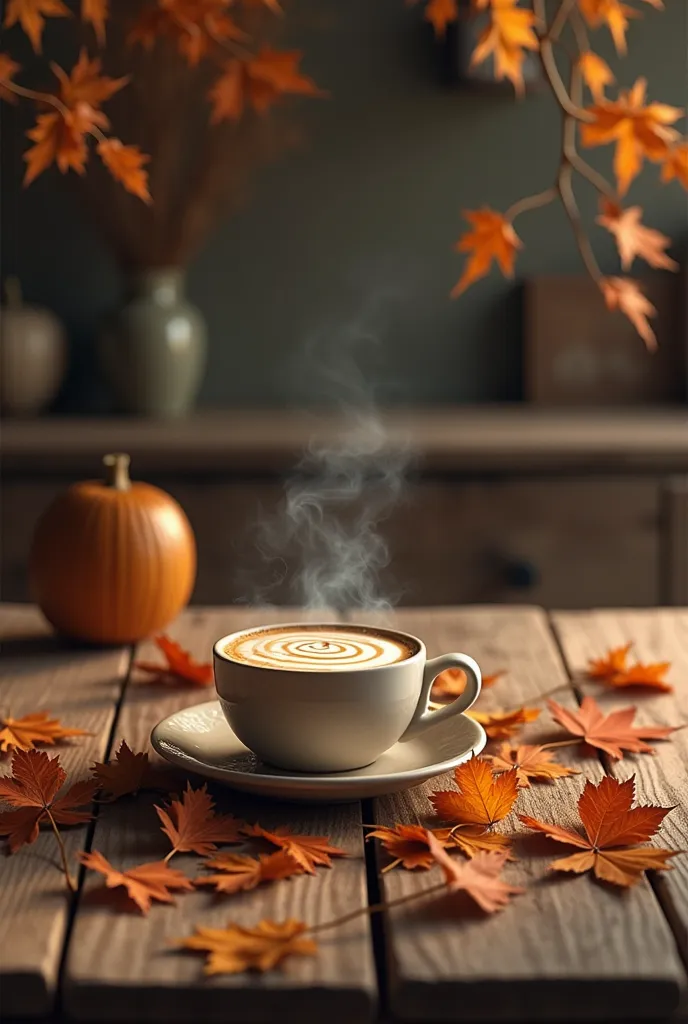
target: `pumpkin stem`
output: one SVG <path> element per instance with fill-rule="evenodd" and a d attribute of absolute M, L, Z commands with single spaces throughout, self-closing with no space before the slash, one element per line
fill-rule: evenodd
<path fill-rule="evenodd" d="M 130 490 L 131 484 L 129 473 L 130 455 L 123 453 L 115 453 L 106 455 L 103 460 L 104 465 L 106 468 L 106 484 L 120 491 Z"/>

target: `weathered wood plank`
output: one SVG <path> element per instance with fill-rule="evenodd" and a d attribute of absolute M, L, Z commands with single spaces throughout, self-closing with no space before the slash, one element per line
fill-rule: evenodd
<path fill-rule="evenodd" d="M 129 664 L 129 649 L 94 650 L 75 647 L 55 638 L 36 609 L 30 606 L 0 606 L 0 708 L 14 716 L 47 709 L 67 725 L 88 730 L 92 735 L 70 740 L 47 752 L 60 754 L 61 761 L 71 780 L 86 776 L 93 761 L 104 757 L 116 707 Z M 43 830 L 35 843 L 0 861 L 0 1007 L 3 1017 L 47 1015 L 52 1009 L 64 940 L 72 901 L 64 885 L 53 834 Z M 84 845 L 88 825 L 63 830 L 64 840 L 70 856 Z M 2 758 L 2 773 L 10 772 L 10 758 Z"/>
<path fill-rule="evenodd" d="M 191 933 L 196 923 L 222 928 L 230 920 L 249 925 L 263 918 L 297 918 L 313 924 L 334 918 L 367 903 L 360 805 L 308 806 L 271 803 L 247 798 L 213 786 L 220 808 L 272 827 L 282 824 L 309 834 L 327 834 L 350 853 L 350 859 L 339 860 L 333 870 L 320 869 L 316 877 L 301 877 L 234 897 L 215 897 L 207 891 L 182 895 L 175 906 L 155 906 L 147 917 L 115 914 L 109 909 L 89 903 L 88 893 L 99 885 L 95 875 L 87 876 L 86 895 L 78 909 L 65 970 L 64 995 L 67 1014 L 80 1020 L 193 1022 L 234 1021 L 366 1021 L 374 1014 L 376 987 L 368 922 L 365 917 L 323 937 L 319 958 L 294 959 L 285 970 L 260 977 L 241 975 L 204 979 L 201 958 L 170 951 L 170 941 Z M 152 800 L 141 797 L 102 808 L 92 844 L 116 865 L 126 867 L 165 855 L 169 847 L 159 828 Z M 135 749 L 146 748 L 152 725 L 174 709 L 208 699 L 208 691 L 167 690 L 133 681 L 127 692 L 117 732 Z M 222 634 L 254 624 L 299 618 L 287 609 L 264 611 L 231 610 L 187 611 L 169 631 L 198 657 L 209 658 L 212 642 Z M 175 858 L 175 863 L 193 877 L 200 859 L 194 855 Z M 152 653 L 147 646 L 138 655 L 149 658 Z"/>
<path fill-rule="evenodd" d="M 583 612 L 557 612 L 552 617 L 570 671 L 582 691 L 593 696 L 605 711 L 633 705 L 637 708 L 636 719 L 637 724 L 682 725 L 688 724 L 688 609 L 654 609 L 645 611 L 611 610 Z M 654 839 L 654 845 L 686 850 L 688 834 L 688 731 L 684 728 L 674 734 L 669 740 L 655 743 L 657 755 L 627 755 L 622 762 L 609 761 L 609 770 L 616 778 L 624 779 L 635 773 L 638 800 L 675 807 L 664 821 L 660 835 Z M 609 647 L 615 647 L 633 640 L 632 657 L 645 662 L 672 661 L 672 667 L 667 677 L 676 689 L 670 694 L 636 690 L 611 691 L 584 679 L 588 658 L 599 656 Z M 656 873 L 653 883 L 670 917 L 683 956 L 688 958 L 688 857 L 684 856 L 673 860 L 671 872 Z"/>
<path fill-rule="evenodd" d="M 670 930 L 648 884 L 643 884 L 627 898 L 598 885 L 587 877 L 553 876 L 548 870 L 553 845 L 529 836 L 516 841 L 517 862 L 508 866 L 505 875 L 511 883 L 525 885 L 528 892 L 514 899 L 514 905 L 488 919 L 467 909 L 452 917 L 429 905 L 390 911 L 385 930 L 389 945 L 390 1005 L 394 1016 L 401 1020 L 448 1021 L 458 1018 L 477 1021 L 588 1020 L 658 1017 L 670 1013 L 677 1003 L 683 973 Z M 395 617 L 396 625 L 424 638 L 431 656 L 457 649 L 475 656 L 486 672 L 505 667 L 509 674 L 479 699 L 482 709 L 530 704 L 561 685 L 557 699 L 572 706 L 574 699 L 543 613 L 537 609 L 483 608 L 457 610 L 402 610 Z M 518 811 L 568 826 L 576 822 L 576 801 L 586 778 L 599 779 L 603 769 L 598 759 L 579 759 L 571 748 L 561 748 L 558 759 L 582 769 L 583 774 L 559 781 L 556 785 L 536 785 L 519 796 Z M 411 791 L 377 801 L 375 822 L 433 822 L 428 793 L 454 785 L 449 775 Z M 429 887 L 437 881 L 437 872 L 412 872 L 397 868 L 380 877 L 384 897 L 391 900 Z M 527 742 L 542 742 L 554 732 L 546 716 L 521 734 Z M 523 833 L 514 815 L 504 825 L 504 831 Z"/>

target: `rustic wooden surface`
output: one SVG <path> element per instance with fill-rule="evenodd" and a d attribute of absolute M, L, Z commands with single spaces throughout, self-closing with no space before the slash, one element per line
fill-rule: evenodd
<path fill-rule="evenodd" d="M 65 967 L 64 1003 L 70 1016 L 87 1021 L 238 1021 L 283 1019 L 303 1022 L 331 1020 L 364 1021 L 374 1017 L 376 982 L 368 922 L 365 916 L 323 937 L 318 958 L 295 958 L 286 969 L 257 979 L 255 975 L 222 976 L 210 982 L 202 976 L 202 956 L 169 952 L 169 942 L 192 933 L 196 922 L 221 928 L 230 920 L 249 926 L 265 917 L 277 920 L 294 918 L 314 924 L 338 917 L 368 902 L 360 804 L 316 806 L 279 804 L 240 797 L 221 787 L 212 787 L 220 809 L 270 827 L 288 824 L 294 831 L 328 836 L 350 856 L 337 861 L 335 870 L 319 869 L 316 877 L 304 876 L 237 896 L 214 896 L 209 889 L 182 896 L 174 907 L 155 906 L 145 919 L 139 915 L 115 916 L 109 908 L 90 903 L 91 895 L 100 885 L 99 877 L 89 872 Z M 119 802 L 101 809 L 92 844 L 115 864 L 127 866 L 165 856 L 170 844 L 159 830 L 153 798 Z M 123 703 L 114 747 L 124 737 L 133 749 L 147 749 L 150 729 L 164 716 L 181 707 L 211 698 L 213 690 L 164 692 L 159 685 L 145 684 L 135 672 Z M 186 612 L 170 631 L 198 657 L 206 657 L 214 641 L 227 632 L 268 621 L 295 621 L 299 613 L 229 610 Z M 193 854 L 175 857 L 173 864 L 194 877 L 201 859 Z M 149 644 L 136 655 L 156 659 Z"/>
<path fill-rule="evenodd" d="M 105 755 L 115 715 L 116 705 L 129 665 L 129 651 L 123 648 L 104 650 L 78 648 L 55 640 L 43 619 L 33 607 L 3 605 L 0 617 L 0 711 L 15 717 L 38 710 L 49 710 L 66 725 L 87 730 L 93 735 L 65 741 L 48 753 L 59 753 L 70 782 L 87 776 L 91 764 Z M 41 831 L 38 840 L 9 857 L 0 856 L 0 1013 L 7 1018 L 15 1014 L 47 1014 L 53 1005 L 59 968 L 72 902 L 60 871 L 55 837 L 48 831 Z M 64 839 L 70 856 L 85 846 L 88 824 L 64 831 Z"/>
<path fill-rule="evenodd" d="M 592 882 L 588 876 L 552 876 L 546 865 L 564 848 L 529 835 L 513 814 L 498 830 L 517 835 L 514 850 L 519 859 L 504 874 L 512 884 L 528 886 L 528 893 L 514 898 L 515 906 L 486 920 L 481 914 L 462 913 L 458 919 L 440 905 L 390 911 L 386 925 L 389 953 L 390 1002 L 393 1015 L 404 1020 L 451 1021 L 460 1018 L 475 1021 L 628 1019 L 667 1015 L 675 1008 L 684 975 L 670 929 L 648 884 L 643 882 L 630 899 Z M 541 701 L 551 693 L 560 703 L 572 705 L 575 701 L 544 614 L 536 609 L 478 608 L 398 611 L 393 620 L 400 628 L 424 637 L 430 656 L 459 649 L 476 657 L 486 674 L 506 667 L 508 675 L 480 696 L 481 709 L 510 708 L 524 704 L 544 707 L 542 717 L 522 732 L 526 742 L 544 742 L 558 733 Z M 580 768 L 583 774 L 562 780 L 555 785 L 537 784 L 519 796 L 519 812 L 571 827 L 576 823 L 575 803 L 586 778 L 600 779 L 604 771 L 598 759 L 576 757 L 569 747 L 558 751 L 559 761 Z M 415 789 L 376 801 L 375 821 L 389 825 L 398 822 L 436 823 L 427 794 L 454 786 L 451 773 Z M 391 900 L 429 887 L 437 881 L 437 872 L 393 870 L 381 876 L 384 897 Z"/>

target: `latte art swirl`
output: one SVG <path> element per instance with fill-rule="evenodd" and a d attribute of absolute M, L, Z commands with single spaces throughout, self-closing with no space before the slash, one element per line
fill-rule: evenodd
<path fill-rule="evenodd" d="M 355 668 L 378 667 L 393 664 L 411 657 L 416 652 L 400 637 L 396 637 L 393 633 L 311 628 L 289 629 L 261 630 L 239 636 L 225 648 L 225 653 L 236 661 L 267 668 L 304 671 L 338 671 Z"/>

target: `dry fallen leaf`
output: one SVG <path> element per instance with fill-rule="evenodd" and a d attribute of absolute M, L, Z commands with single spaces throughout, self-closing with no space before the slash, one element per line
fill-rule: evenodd
<path fill-rule="evenodd" d="M 38 712 L 25 715 L 17 719 L 7 716 L 0 716 L 0 751 L 5 752 L 13 748 L 20 749 L 25 751 L 34 749 L 37 744 L 53 745 L 58 741 L 68 738 L 93 734 L 81 729 L 63 727 L 58 719 L 50 719 L 50 712 Z"/>
<path fill-rule="evenodd" d="M 251 856 L 235 854 L 221 854 L 205 862 L 205 867 L 215 869 L 221 873 L 196 877 L 195 885 L 212 885 L 216 892 L 228 894 L 250 890 L 262 883 L 285 879 L 294 875 L 304 873 L 303 869 L 284 849 L 271 854 L 260 855 L 257 859 Z"/>
<path fill-rule="evenodd" d="M 482 758 L 473 757 L 453 770 L 458 791 L 436 791 L 429 796 L 437 815 L 443 820 L 461 824 L 490 826 L 506 817 L 513 808 L 518 792 L 516 771 L 512 770 L 495 776 L 489 763 Z"/>
<path fill-rule="evenodd" d="M 494 259 L 497 261 L 503 274 L 508 277 L 513 277 L 513 268 L 516 251 L 521 247 L 521 243 L 512 226 L 501 214 L 487 207 L 477 211 L 464 211 L 463 215 L 474 229 L 463 234 L 454 247 L 456 251 L 470 253 L 462 276 L 451 292 L 451 297 L 457 297 L 477 280 L 483 277 L 490 271 Z"/>
<path fill-rule="evenodd" d="M 510 902 L 510 896 L 525 892 L 524 888 L 511 886 L 499 877 L 508 855 L 506 851 L 479 852 L 469 861 L 458 861 L 451 858 L 434 836 L 430 834 L 428 838 L 428 844 L 434 859 L 441 867 L 449 892 L 465 891 L 486 913 L 492 913 L 503 908 Z"/>
<path fill-rule="evenodd" d="M 510 771 L 515 768 L 519 788 L 530 788 L 530 780 L 553 782 L 557 779 L 576 774 L 581 774 L 577 770 L 560 764 L 554 760 L 554 754 L 543 745 L 520 745 L 514 748 L 507 742 L 503 742 L 497 755 L 484 755 L 486 760 L 490 761 L 494 772 L 498 773 Z"/>
<path fill-rule="evenodd" d="M 628 655 L 633 645 L 630 642 L 622 646 L 615 648 L 610 648 L 602 657 L 590 659 L 586 671 L 588 678 L 592 679 L 605 680 L 626 669 Z"/>
<path fill-rule="evenodd" d="M 484 29 L 472 54 L 471 65 L 477 65 L 483 62 L 492 54 L 494 59 L 494 73 L 497 80 L 508 78 L 513 84 L 518 95 L 523 95 L 524 85 L 522 67 L 525 56 L 524 50 L 539 51 L 539 42 L 534 30 L 537 19 L 533 11 L 518 6 L 518 0 L 491 0 L 489 7 L 490 24 Z"/>
<path fill-rule="evenodd" d="M 464 692 L 467 680 L 465 672 L 460 669 L 448 669 L 437 675 L 432 688 L 431 699 L 438 700 L 460 696 Z M 489 688 L 506 674 L 506 670 L 499 670 L 492 674 L 482 675 L 482 688 Z"/>
<path fill-rule="evenodd" d="M 147 752 L 133 752 L 123 739 L 114 758 L 106 763 L 96 762 L 91 769 L 103 797 L 113 801 L 125 795 L 138 793 L 141 788 L 161 788 L 162 774 L 157 772 L 150 764 Z"/>
<path fill-rule="evenodd" d="M 194 790 L 188 782 L 181 800 L 173 799 L 168 807 L 154 806 L 162 823 L 162 830 L 168 837 L 172 845 L 173 852 L 194 852 L 202 856 L 215 852 L 218 844 L 242 842 L 242 828 L 246 825 L 243 821 L 230 815 L 218 814 L 214 811 L 215 802 L 208 792 L 206 785 Z"/>
<path fill-rule="evenodd" d="M 637 663 L 626 670 L 615 675 L 605 681 L 606 685 L 616 689 L 631 687 L 639 687 L 652 689 L 667 693 L 673 692 L 673 686 L 663 678 L 671 667 L 671 662 L 660 662 L 662 663 L 647 664 Z"/>
<path fill-rule="evenodd" d="M 647 318 L 657 316 L 657 310 L 643 292 L 638 282 L 630 278 L 616 276 L 604 278 L 600 281 L 600 287 L 608 309 L 613 310 L 617 309 L 626 316 L 633 325 L 649 351 L 655 351 L 657 347 L 657 341 L 655 333 Z"/>
<path fill-rule="evenodd" d="M 400 864 L 404 869 L 429 869 L 435 861 L 428 845 L 428 836 L 431 832 L 442 846 L 453 845 L 450 829 L 429 830 L 418 824 L 395 824 L 394 827 L 379 826 L 367 834 L 366 839 L 376 838 L 381 840 L 382 845 L 393 859 L 383 870 L 383 874 Z"/>
<path fill-rule="evenodd" d="M 511 711 L 480 712 L 473 709 L 467 710 L 466 715 L 482 725 L 489 739 L 507 739 L 512 737 L 521 729 L 524 724 L 534 721 L 539 717 L 540 708 L 522 707 Z"/>
<path fill-rule="evenodd" d="M 211 663 L 198 663 L 179 643 L 164 635 L 159 635 L 154 638 L 156 644 L 166 659 L 166 664 L 162 665 L 154 662 L 138 661 L 134 663 L 135 667 L 156 676 L 156 682 L 187 682 L 203 687 L 213 685 L 213 668 Z"/>
<path fill-rule="evenodd" d="M 527 815 L 518 815 L 521 822 L 531 829 L 538 831 L 559 842 L 574 846 L 583 851 L 555 861 L 549 866 L 553 869 L 578 873 L 592 870 L 597 878 L 621 886 L 628 887 L 638 882 L 645 870 L 667 870 L 667 861 L 679 852 L 639 846 L 656 833 L 670 808 L 650 806 L 632 807 L 635 796 L 635 776 L 621 783 L 606 775 L 597 786 L 588 780 L 578 803 L 579 814 L 585 831 L 585 836 L 566 828 L 541 822 Z"/>
<path fill-rule="evenodd" d="M 67 777 L 58 757 L 50 758 L 44 751 L 30 750 L 15 750 L 11 763 L 12 775 L 0 776 L 0 798 L 14 809 L 0 813 L 0 836 L 7 836 L 10 853 L 14 853 L 23 845 L 33 843 L 38 837 L 40 824 L 52 820 L 58 825 L 71 825 L 86 822 L 92 818 L 90 810 L 83 809 L 85 805 L 90 805 L 95 794 L 97 784 L 92 780 L 85 780 L 74 783 L 62 795 L 58 795 Z"/>
<path fill-rule="evenodd" d="M 41 53 L 42 35 L 46 17 L 64 17 L 70 15 L 70 11 L 61 0 L 8 0 L 5 13 L 4 28 L 11 28 L 14 24 L 19 23 L 31 42 L 33 48 L 36 53 Z"/>
<path fill-rule="evenodd" d="M 328 836 L 293 835 L 286 826 L 278 828 L 271 832 L 263 828 L 258 824 L 243 827 L 243 834 L 262 838 L 285 851 L 309 874 L 315 874 L 316 865 L 332 867 L 331 856 L 346 856 L 346 851 L 331 844 Z"/>
<path fill-rule="evenodd" d="M 597 219 L 597 223 L 606 228 L 615 238 L 623 270 L 629 270 L 636 257 L 640 257 L 650 266 L 656 269 L 663 269 L 675 271 L 679 269 L 679 264 L 668 255 L 665 250 L 671 243 L 670 237 L 641 223 L 642 212 L 641 206 L 635 206 L 624 209 L 604 198 L 602 204 L 602 213 Z"/>
<path fill-rule="evenodd" d="M 307 956 L 317 955 L 317 944 L 311 939 L 303 936 L 308 929 L 304 923 L 290 919 L 283 922 L 262 920 L 253 928 L 246 928 L 230 922 L 225 930 L 197 926 L 195 934 L 179 941 L 178 945 L 183 948 L 208 953 L 205 969 L 206 975 L 239 973 L 249 970 L 266 971 L 274 969 L 286 958 L 292 955 Z"/>
<path fill-rule="evenodd" d="M 555 720 L 573 736 L 580 737 L 583 742 L 600 749 L 616 759 L 622 759 L 624 750 L 636 753 L 654 753 L 654 748 L 643 741 L 649 739 L 665 739 L 678 727 L 645 726 L 635 728 L 632 723 L 636 712 L 636 707 L 630 707 L 612 712 L 605 716 L 602 710 L 593 698 L 585 696 L 578 711 L 573 712 L 561 706 L 552 700 L 548 700 L 548 708 Z"/>
<path fill-rule="evenodd" d="M 577 63 L 584 80 L 596 102 L 603 99 L 606 86 L 611 84 L 616 80 L 608 64 L 598 55 L 590 50 L 580 53 Z"/>
<path fill-rule="evenodd" d="M 87 868 L 103 875 L 107 889 L 123 887 L 130 898 L 143 913 L 147 913 L 153 900 L 165 903 L 175 903 L 171 891 L 191 891 L 194 887 L 192 882 L 181 871 L 172 868 L 163 861 L 145 863 L 124 871 L 114 868 L 99 851 L 79 853 L 80 862 Z"/>
<path fill-rule="evenodd" d="M 478 826 L 459 826 L 451 830 L 452 845 L 457 848 L 469 858 L 473 858 L 477 853 L 486 851 L 503 850 L 507 852 L 507 859 L 512 859 L 510 854 L 511 842 L 509 836 Z"/>

